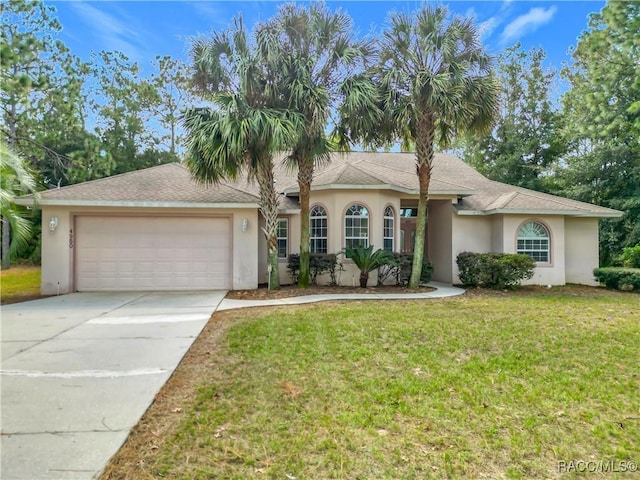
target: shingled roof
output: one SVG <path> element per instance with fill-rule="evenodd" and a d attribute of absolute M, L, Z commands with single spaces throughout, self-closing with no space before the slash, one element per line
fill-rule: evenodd
<path fill-rule="evenodd" d="M 554 214 L 600 217 L 617 217 L 623 215 L 619 211 L 489 180 L 457 157 L 447 154 L 435 153 L 429 192 L 433 195 L 447 195 L 459 198 L 456 208 L 459 215 L 487 215 L 499 213 Z M 391 153 L 352 152 L 347 154 L 333 154 L 330 163 L 317 169 L 311 190 L 333 188 L 379 188 L 399 191 L 418 196 L 419 188 L 414 153 Z M 297 195 L 298 189 L 294 174 L 279 166 L 276 170 L 276 182 L 287 195 Z"/>
<path fill-rule="evenodd" d="M 166 206 L 223 207 L 241 207 L 257 208 L 259 201 L 258 185 L 244 178 L 233 181 L 224 181 L 217 185 L 207 186 L 194 182 L 187 168 L 177 163 L 171 163 L 39 193 L 39 203 L 44 205 Z M 459 199 L 455 207 L 459 215 L 488 215 L 498 213 L 553 214 L 599 217 L 616 217 L 622 215 L 619 211 L 513 186 L 490 180 L 454 156 L 440 153 L 435 155 L 429 194 L 450 196 Z M 333 189 L 384 189 L 402 192 L 406 195 L 418 195 L 419 190 L 414 153 L 389 153 L 351 152 L 346 154 L 333 154 L 330 162 L 316 169 L 312 190 Z M 276 159 L 274 175 L 277 192 L 281 192 L 280 209 L 287 211 L 299 210 L 296 172 L 286 167 L 283 155 Z M 33 196 L 21 197 L 20 204 L 31 204 Z"/>
<path fill-rule="evenodd" d="M 223 207 L 238 206 L 257 208 L 259 200 L 257 187 L 245 181 L 232 182 L 224 181 L 217 185 L 207 186 L 194 181 L 187 168 L 177 163 L 171 163 L 82 183 L 45 191 L 39 193 L 38 202 L 43 205 L 119 206 L 180 206 Z M 281 208 L 295 209 L 299 208 L 296 201 L 282 196 Z M 19 203 L 28 204 L 33 196 L 24 196 Z"/>

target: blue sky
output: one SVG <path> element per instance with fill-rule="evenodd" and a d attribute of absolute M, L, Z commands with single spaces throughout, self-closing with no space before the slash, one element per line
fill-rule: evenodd
<path fill-rule="evenodd" d="M 63 28 L 61 38 L 73 53 L 88 61 L 92 51 L 119 50 L 140 63 L 144 74 L 150 71 L 149 61 L 161 54 L 188 60 L 190 38 L 226 28 L 237 14 L 242 13 L 246 25 L 250 26 L 273 15 L 282 1 L 247 2 L 223 1 L 44 1 L 55 6 Z M 600 11 L 605 1 L 537 1 L 505 0 L 499 1 L 463 1 L 443 2 L 454 12 L 475 17 L 482 30 L 484 43 L 490 52 L 496 54 L 519 40 L 527 50 L 534 46 L 544 48 L 548 54 L 547 65 L 559 68 L 571 59 L 568 52 L 587 25 L 589 13 Z M 356 30 L 360 35 L 375 34 L 383 29 L 389 12 L 393 10 L 411 12 L 423 4 L 419 1 L 353 1 L 326 1 L 330 7 L 346 10 L 354 20 Z"/>

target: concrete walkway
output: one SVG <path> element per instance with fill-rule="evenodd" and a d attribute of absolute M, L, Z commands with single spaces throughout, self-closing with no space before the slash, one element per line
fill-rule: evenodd
<path fill-rule="evenodd" d="M 111 456 L 118 450 L 199 334 L 226 293 L 221 292 L 139 293 L 77 293 L 1 307 L 1 340 L 2 366 L 0 370 L 2 421 L 0 478 L 32 480 L 92 479 L 102 471 Z"/>
<path fill-rule="evenodd" d="M 323 294 L 299 296 L 278 299 L 250 300 L 224 299 L 220 304 L 216 310 L 219 311 L 242 308 L 265 306 L 276 306 L 304 304 L 332 300 L 399 300 L 444 298 L 463 294 L 466 290 L 446 284 L 438 282 L 430 282 L 428 286 L 437 289 L 427 293 L 388 294 L 373 294 L 369 293 L 361 294 Z"/>

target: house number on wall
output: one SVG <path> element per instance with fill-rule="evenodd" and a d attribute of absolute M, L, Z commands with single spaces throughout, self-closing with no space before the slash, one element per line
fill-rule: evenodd
<path fill-rule="evenodd" d="M 69 248 L 73 248 L 74 246 L 74 242 L 73 231 L 71 228 L 69 231 Z"/>

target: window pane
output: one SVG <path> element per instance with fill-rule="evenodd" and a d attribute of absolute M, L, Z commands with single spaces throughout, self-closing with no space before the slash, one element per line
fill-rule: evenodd
<path fill-rule="evenodd" d="M 383 223 L 383 247 L 385 250 L 392 251 L 394 250 L 394 237 L 395 229 L 394 225 L 395 217 L 394 211 L 389 205 L 385 209 Z"/>
<path fill-rule="evenodd" d="M 517 245 L 517 253 L 530 255 L 536 262 L 549 263 L 550 241 L 548 230 L 545 226 L 538 222 L 529 222 L 521 226 L 518 232 Z"/>
<path fill-rule="evenodd" d="M 310 253 L 327 253 L 328 224 L 326 210 L 320 206 L 314 206 L 310 212 Z"/>
<path fill-rule="evenodd" d="M 287 246 L 288 238 L 288 219 L 278 219 L 277 227 L 276 232 L 277 238 L 278 254 L 278 258 L 287 258 L 288 250 L 288 244 Z"/>
<path fill-rule="evenodd" d="M 356 204 L 357 205 L 352 205 L 345 211 L 344 226 L 344 235 L 345 247 L 350 248 L 354 248 L 357 246 L 368 246 L 369 231 L 368 214 L 368 210 L 364 206 Z"/>
<path fill-rule="evenodd" d="M 286 240 L 284 239 L 278 239 L 278 258 L 287 258 L 287 247 Z"/>

